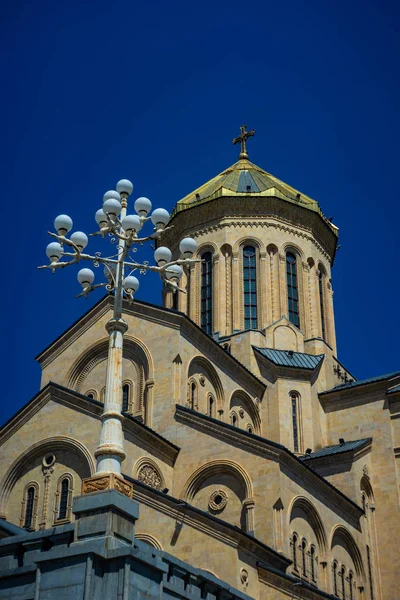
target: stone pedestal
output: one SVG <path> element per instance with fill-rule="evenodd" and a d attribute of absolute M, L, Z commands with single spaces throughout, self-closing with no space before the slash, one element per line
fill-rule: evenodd
<path fill-rule="evenodd" d="M 101 473 L 82 480 L 81 494 L 83 495 L 108 490 L 115 490 L 132 499 L 133 491 L 133 484 L 125 480 L 122 476 L 115 473 Z"/>

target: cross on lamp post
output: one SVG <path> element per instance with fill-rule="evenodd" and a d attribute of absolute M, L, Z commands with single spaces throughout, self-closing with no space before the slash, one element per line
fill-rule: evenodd
<path fill-rule="evenodd" d="M 54 274 L 55 270 L 89 260 L 95 268 L 103 265 L 107 282 L 93 285 L 95 275 L 91 269 L 84 268 L 79 271 L 77 277 L 83 291 L 78 295 L 85 297 L 96 288 L 105 287 L 108 292 L 114 294 L 113 316 L 106 325 L 109 340 L 104 407 L 101 419 L 101 430 L 99 443 L 95 452 L 97 463 L 96 474 L 82 481 L 82 494 L 109 489 L 116 489 L 131 498 L 133 485 L 124 479 L 121 472 L 121 464 L 126 455 L 123 447 L 122 384 L 123 338 L 129 326 L 122 317 L 122 306 L 124 297 L 132 302 L 140 283 L 132 273 L 138 270 L 141 275 L 149 271 L 157 271 L 163 280 L 174 292 L 183 291 L 178 284 L 183 272 L 181 265 L 188 265 L 200 260 L 191 258 L 197 247 L 194 239 L 186 238 L 181 241 L 179 247 L 181 254 L 179 259 L 171 261 L 172 253 L 168 248 L 162 246 L 156 249 L 154 255 L 156 265 L 150 265 L 148 261 L 138 263 L 131 254 L 136 251 L 134 244 L 140 244 L 160 238 L 167 227 L 170 216 L 164 208 L 158 208 L 149 216 L 152 206 L 149 199 L 142 197 L 137 199 L 133 205 L 137 214 L 127 214 L 128 198 L 134 189 L 130 180 L 122 180 L 117 183 L 116 190 L 110 190 L 104 195 L 103 207 L 96 212 L 95 219 L 100 229 L 89 236 L 111 236 L 111 243 L 116 243 L 116 252 L 108 257 L 103 257 L 99 251 L 92 255 L 83 252 L 89 241 L 85 233 L 76 231 L 70 237 L 66 237 L 73 225 L 71 218 L 66 215 L 60 215 L 55 219 L 54 224 L 57 233 L 48 232 L 55 240 L 45 248 L 51 264 L 40 266 L 39 269 L 50 269 Z M 153 233 L 143 237 L 139 237 L 140 230 L 150 219 L 154 226 Z M 64 256 L 67 261 L 60 261 Z"/>

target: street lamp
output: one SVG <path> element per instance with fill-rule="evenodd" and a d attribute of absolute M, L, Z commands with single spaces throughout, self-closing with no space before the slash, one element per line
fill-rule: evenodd
<path fill-rule="evenodd" d="M 99 251 L 92 255 L 84 252 L 89 240 L 85 233 L 77 231 L 66 237 L 73 227 L 72 219 L 66 215 L 60 215 L 53 221 L 57 233 L 47 232 L 57 241 L 52 241 L 45 249 L 51 263 L 38 268 L 53 271 L 85 261 L 90 261 L 95 268 L 104 265 L 104 274 L 107 281 L 94 284 L 95 274 L 90 268 L 82 268 L 78 273 L 77 277 L 83 291 L 77 295 L 87 297 L 90 292 L 99 287 L 105 287 L 108 292 L 114 294 L 113 316 L 106 325 L 109 338 L 105 396 L 100 438 L 95 454 L 97 461 L 96 475 L 82 481 L 82 494 L 112 488 L 132 497 L 132 485 L 121 476 L 121 464 L 125 457 L 123 445 L 122 414 L 122 373 L 123 337 L 129 327 L 122 317 L 122 305 L 124 296 L 131 303 L 139 286 L 139 280 L 132 274 L 136 271 L 143 275 L 148 271 L 157 271 L 164 282 L 175 293 L 183 290 L 178 286 L 183 273 L 182 267 L 200 260 L 192 258 L 197 246 L 195 240 L 186 237 L 180 244 L 181 258 L 171 261 L 172 253 L 168 248 L 162 246 L 155 250 L 154 256 L 156 264 L 152 265 L 147 261 L 137 262 L 131 254 L 137 250 L 134 245 L 160 239 L 164 231 L 168 230 L 169 214 L 164 208 L 157 208 L 151 214 L 152 202 L 143 197 L 137 199 L 133 205 L 137 214 L 127 214 L 127 201 L 133 189 L 132 183 L 125 179 L 118 182 L 115 190 L 110 190 L 104 195 L 102 208 L 96 212 L 95 217 L 99 230 L 89 236 L 111 236 L 111 243 L 116 243 L 116 253 L 104 258 Z M 139 233 L 149 220 L 155 226 L 152 233 L 139 237 Z"/>

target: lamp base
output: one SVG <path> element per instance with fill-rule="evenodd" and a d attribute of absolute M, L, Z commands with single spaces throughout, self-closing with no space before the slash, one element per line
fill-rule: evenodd
<path fill-rule="evenodd" d="M 82 480 L 81 494 L 86 495 L 91 493 L 113 489 L 121 493 L 130 498 L 133 496 L 133 484 L 125 480 L 121 475 L 114 473 L 99 473 Z"/>

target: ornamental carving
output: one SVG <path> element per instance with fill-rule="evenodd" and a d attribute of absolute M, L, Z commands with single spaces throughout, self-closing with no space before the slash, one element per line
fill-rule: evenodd
<path fill-rule="evenodd" d="M 162 487 L 162 479 L 159 473 L 156 468 L 151 465 L 146 464 L 141 467 L 138 473 L 138 480 L 151 487 L 160 490 Z"/>
<path fill-rule="evenodd" d="M 209 499 L 209 508 L 214 511 L 221 511 L 224 509 L 227 504 L 228 498 L 226 492 L 222 490 L 215 490 L 211 495 Z"/>
<path fill-rule="evenodd" d="M 242 584 L 244 588 L 247 588 L 249 580 L 249 575 L 247 570 L 243 568 L 240 571 L 240 579 Z"/>

